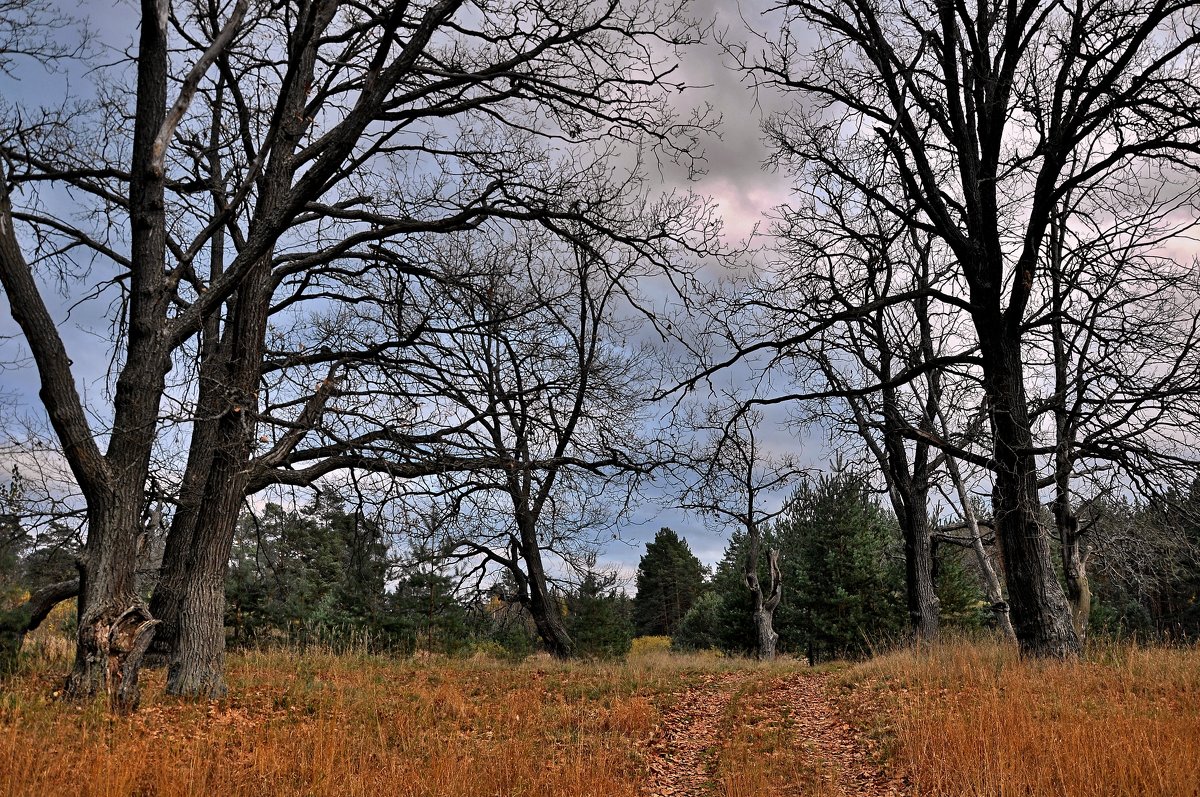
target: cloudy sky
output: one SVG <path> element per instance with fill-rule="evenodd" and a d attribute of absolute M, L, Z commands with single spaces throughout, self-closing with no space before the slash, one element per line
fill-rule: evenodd
<path fill-rule="evenodd" d="M 719 46 L 711 41 L 686 53 L 680 77 L 697 88 L 678 96 L 682 106 L 711 103 L 723 116 L 719 137 L 706 141 L 707 171 L 691 188 L 719 203 L 729 237 L 737 240 L 749 235 L 765 211 L 787 199 L 787 180 L 762 168 L 766 153 L 759 128 L 764 114 L 780 105 L 780 98 L 754 91 L 745 78 L 731 69 Z M 671 507 L 669 497 L 645 505 L 620 532 L 620 539 L 608 545 L 601 560 L 629 574 L 635 570 L 643 545 L 661 525 L 669 525 L 682 533 L 702 560 L 711 564 L 721 557 L 726 535 Z M 109 357 L 107 318 L 112 307 L 102 300 L 68 310 L 68 301 L 63 297 L 58 311 L 65 342 L 73 358 L 80 389 L 89 403 L 106 407 L 105 375 Z M 38 379 L 19 339 L 4 296 L 0 293 L 0 394 L 23 405 L 25 413 L 36 419 Z M 86 0 L 77 6 L 66 0 L 60 2 L 69 12 L 88 18 L 99 39 L 115 57 L 133 47 L 138 13 L 130 0 Z M 730 40 L 748 39 L 747 23 L 763 31 L 778 25 L 778 14 L 766 13 L 767 4 L 753 0 L 699 0 L 692 8 L 697 17 L 713 21 L 713 29 Z M 13 103 L 36 101 L 60 91 L 68 81 L 77 92 L 80 78 L 67 74 L 46 77 L 37 72 L 0 77 L 0 96 Z M 810 445 L 805 459 L 815 463 L 820 454 Z M 775 441 L 795 441 L 790 433 L 776 433 Z M 668 183 L 677 178 L 669 173 L 663 176 Z"/>

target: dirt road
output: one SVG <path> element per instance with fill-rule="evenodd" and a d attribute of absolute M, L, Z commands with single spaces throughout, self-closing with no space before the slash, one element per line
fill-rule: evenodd
<path fill-rule="evenodd" d="M 754 730 L 751 725 L 787 734 L 771 765 L 773 779 L 787 781 L 771 789 L 771 793 L 811 797 L 898 797 L 906 793 L 903 784 L 880 769 L 867 743 L 839 713 L 832 698 L 830 675 L 800 672 L 774 677 L 751 669 L 705 676 L 674 696 L 649 751 L 650 777 L 641 791 L 647 797 L 708 797 L 712 795 L 737 796 L 742 778 L 729 776 L 728 768 L 745 765 L 720 761 L 738 734 Z M 794 767 L 795 777 L 788 778 L 788 766 Z M 744 780 L 762 783 L 759 775 Z"/>

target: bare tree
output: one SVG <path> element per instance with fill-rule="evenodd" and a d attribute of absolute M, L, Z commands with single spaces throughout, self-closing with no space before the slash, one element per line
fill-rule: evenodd
<path fill-rule="evenodd" d="M 623 511 L 639 476 L 654 465 L 655 454 L 641 427 L 651 373 L 627 337 L 636 314 L 623 294 L 648 267 L 640 258 L 625 259 L 619 249 L 597 249 L 594 239 L 577 229 L 565 240 L 546 229 L 492 227 L 448 239 L 440 255 L 462 276 L 458 286 L 441 292 L 435 312 L 428 313 L 429 343 L 410 352 L 403 368 L 390 374 L 405 381 L 391 391 L 422 404 L 448 428 L 438 442 L 447 455 L 495 464 L 445 475 L 429 489 L 449 505 L 438 545 L 448 559 L 474 563 L 471 571 L 481 582 L 498 567 L 508 574 L 516 594 L 505 596 L 527 608 L 548 651 L 559 657 L 570 656 L 574 645 L 564 625 L 552 584 L 594 565 L 595 543 Z"/>
<path fill-rule="evenodd" d="M 778 334 L 797 336 L 797 343 L 774 351 L 768 369 L 785 371 L 796 384 L 809 388 L 805 396 L 765 397 L 764 402 L 805 400 L 796 416 L 802 423 L 826 426 L 838 445 L 857 447 L 878 466 L 904 538 L 907 602 L 910 625 L 918 640 L 931 641 L 938 637 L 939 606 L 935 588 L 929 502 L 935 474 L 946 456 L 934 442 L 937 416 L 944 403 L 945 380 L 970 381 L 975 360 L 970 350 L 963 350 L 955 318 L 932 313 L 928 290 L 944 286 L 949 268 L 932 240 L 902 223 L 854 190 L 839 190 L 837 175 L 812 173 L 814 191 L 795 204 L 781 209 L 774 227 L 779 255 L 766 279 L 752 283 L 734 305 L 759 308 L 755 326 L 729 342 L 737 349 L 752 345 L 754 339 Z M 843 315 L 844 323 L 828 325 L 823 322 L 831 314 Z M 911 297 L 909 302 L 890 302 L 897 293 Z M 837 212 L 823 212 L 825 204 L 837 204 Z M 863 180 L 880 180 L 880 175 L 860 175 Z"/>
<path fill-rule="evenodd" d="M 1016 635 L 1012 624 L 1008 605 L 994 560 L 986 545 L 979 513 L 970 491 L 967 477 L 964 473 L 964 465 L 951 453 L 946 458 L 945 465 L 953 488 L 957 506 L 968 535 L 965 542 L 957 536 L 950 538 L 943 533 L 940 539 L 970 547 L 974 553 L 984 592 L 989 601 L 996 625 L 1008 640 L 1016 642 Z M 953 442 L 964 449 L 969 441 L 957 441 L 951 433 L 945 412 L 939 408 L 937 434 L 943 439 Z"/>
<path fill-rule="evenodd" d="M 1067 600 L 1052 568 L 1048 535 L 1040 518 L 1038 455 L 1028 391 L 1026 349 L 1036 284 L 1045 267 L 1044 248 L 1056 205 L 1076 188 L 1128 169 L 1168 163 L 1180 174 L 1190 174 L 1200 121 L 1194 58 L 1200 33 L 1193 24 L 1194 2 L 1090 2 L 1069 7 L 1031 2 L 982 4 L 972 7 L 942 3 L 808 2 L 794 0 L 786 5 L 783 36 L 766 39 L 761 55 L 734 49 L 746 70 L 787 91 L 799 91 L 809 104 L 773 118 L 767 126 L 783 162 L 801 175 L 814 163 L 870 196 L 898 220 L 933 237 L 955 265 L 960 291 L 920 290 L 942 312 L 962 312 L 971 320 L 971 342 L 977 350 L 993 445 L 985 459 L 992 471 L 993 507 L 1016 633 L 1024 651 L 1037 655 L 1072 656 L 1081 648 Z M 884 192 L 859 180 L 864 159 L 877 158 L 881 146 L 897 179 Z M 800 52 L 801 28 L 811 29 L 818 42 L 807 54 Z M 825 321 L 832 324 L 874 308 L 865 305 Z M 912 295 L 895 294 L 882 300 L 889 305 L 912 301 Z"/>
<path fill-rule="evenodd" d="M 179 276 L 165 268 L 166 224 L 164 209 L 166 154 L 203 74 L 236 33 L 247 8 L 244 2 L 234 8 L 188 72 L 171 107 L 167 109 L 167 4 L 143 2 L 137 73 L 136 110 L 127 199 L 120 200 L 129 217 L 129 255 L 119 258 L 129 290 L 124 342 L 125 356 L 116 385 L 107 451 L 101 451 L 77 390 L 68 356 L 42 292 L 17 237 L 9 181 L 20 184 L 20 177 L 11 173 L 0 179 L 0 276 L 14 316 L 33 355 L 42 381 L 41 398 L 88 508 L 88 539 L 80 567 L 81 583 L 77 659 L 67 687 L 74 694 L 106 692 L 115 707 L 136 707 L 138 667 L 156 624 L 135 591 L 136 549 L 160 401 L 175 339 L 192 335 L 188 312 L 168 317 Z M 190 309 L 199 312 L 206 302 L 202 297 Z"/>
<path fill-rule="evenodd" d="M 675 119 L 662 90 L 670 84 L 671 50 L 696 37 L 679 4 L 510 1 L 483 14 L 470 14 L 458 0 L 372 8 L 331 0 L 287 4 L 195 2 L 177 5 L 146 0 L 133 81 L 139 99 L 131 115 L 119 91 L 103 93 L 89 129 L 88 119 L 62 118 L 5 138 L 13 191 L 44 185 L 66 187 L 94 203 L 95 228 L 63 218 L 36 201 L 12 209 L 6 183 L 3 222 L 4 285 L 42 374 L 44 402 L 90 508 L 83 619 L 75 691 L 88 692 L 104 682 L 114 616 L 137 633 L 113 655 L 134 665 L 157 620 L 171 661 L 167 688 L 178 694 L 223 694 L 223 578 L 238 511 L 246 494 L 274 481 L 305 485 L 341 467 L 369 467 L 403 477 L 428 473 L 445 465 L 405 465 L 404 445 L 430 439 L 375 427 L 340 435 L 355 390 L 344 384 L 350 364 L 398 347 L 382 341 L 358 350 L 270 351 L 272 329 L 304 323 L 303 304 L 361 301 L 361 294 L 340 287 L 368 267 L 419 274 L 402 245 L 381 248 L 381 243 L 469 229 L 489 218 L 538 219 L 602 230 L 608 221 L 587 203 L 565 204 L 572 178 L 607 170 L 617 153 L 645 151 L 687 160 L 704 118 Z M 14 222 L 22 224 L 39 255 L 70 268 L 76 250 L 112 266 L 111 287 L 127 299 L 114 318 L 117 378 L 108 455 L 98 452 L 48 305 L 23 253 Z M 135 519 L 144 505 L 149 460 L 164 427 L 185 425 L 189 448 L 152 613 L 133 599 L 128 574 Z M 644 231 L 621 240 L 629 249 L 649 249 L 692 225 L 690 213 L 647 218 Z M 263 399 L 271 385 L 291 388 L 288 401 L 273 406 Z M 127 114 L 136 122 L 132 149 L 116 133 Z M 167 85 L 176 81 L 179 100 L 167 108 Z M 611 181 L 629 189 L 641 178 L 636 174 Z M 165 396 L 172 404 L 171 418 L 159 413 Z"/>
<path fill-rule="evenodd" d="M 786 503 L 779 496 L 803 471 L 791 457 L 771 454 L 760 439 L 761 413 L 731 403 L 735 408 L 731 418 L 722 419 L 716 409 L 711 408 L 697 431 L 710 433 L 708 440 L 682 457 L 684 487 L 679 506 L 712 519 L 720 525 L 738 528 L 745 533 L 747 545 L 744 578 L 752 599 L 751 621 L 756 631 L 758 659 L 774 659 L 778 635 L 773 626 L 774 613 L 781 601 L 783 588 L 777 547 L 766 550 L 767 584 L 761 582 L 763 527 L 786 510 Z"/>
<path fill-rule="evenodd" d="M 1149 186 L 1135 174 L 1125 174 L 1122 180 L 1090 185 L 1065 197 L 1055 212 L 1047 239 L 1046 287 L 1029 336 L 1044 359 L 1043 395 L 1035 398 L 1036 415 L 1052 420 L 1052 511 L 1061 544 L 1063 570 L 1075 628 L 1081 638 L 1086 636 L 1091 602 L 1088 567 L 1092 547 L 1079 516 L 1091 499 L 1121 491 L 1157 502 L 1172 503 L 1170 496 L 1186 491 L 1198 471 L 1193 434 L 1200 407 L 1200 330 L 1193 310 L 1200 293 L 1193 264 L 1177 262 L 1161 251 L 1163 242 L 1188 235 L 1195 222 L 1179 209 L 1195 201 L 1195 191 L 1153 181 Z"/>

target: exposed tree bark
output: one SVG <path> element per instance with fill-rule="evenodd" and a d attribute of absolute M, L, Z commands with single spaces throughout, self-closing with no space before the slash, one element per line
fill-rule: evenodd
<path fill-rule="evenodd" d="M 204 489 L 217 441 L 218 423 L 223 405 L 222 392 L 227 380 L 226 356 L 220 342 L 222 307 L 218 306 L 204 319 L 200 339 L 197 397 L 186 466 L 179 488 L 175 510 L 165 543 L 162 565 L 150 602 L 151 613 L 161 622 L 148 652 L 147 664 L 166 667 L 177 644 L 187 582 L 192 569 L 193 537 L 205 496 Z M 219 147 L 224 113 L 224 76 L 219 79 L 212 105 L 212 123 L 209 140 L 208 166 L 210 175 L 214 217 L 218 217 L 225 207 L 224 193 L 226 189 Z M 225 268 L 225 234 L 219 233 L 212 236 L 209 267 L 211 279 L 219 279 Z M 217 61 L 227 70 L 224 53 Z"/>
<path fill-rule="evenodd" d="M 752 618 L 758 640 L 756 654 L 760 660 L 769 661 L 774 659 L 779 635 L 774 631 L 773 624 L 774 613 L 781 600 L 782 588 L 779 560 L 779 551 L 771 547 L 767 553 L 768 575 L 768 589 L 764 592 L 759 578 L 758 569 L 761 552 L 761 535 L 756 526 L 754 530 L 748 533 L 748 543 L 745 573 L 745 581 L 751 593 L 753 603 Z"/>
<path fill-rule="evenodd" d="M 145 499 L 145 490 L 160 401 L 170 365 L 169 348 L 161 326 L 171 297 L 165 269 L 164 158 L 154 149 L 167 117 L 167 0 L 143 0 L 137 71 L 137 92 L 129 199 L 132 275 L 126 362 L 117 380 L 113 429 L 107 455 L 115 478 L 108 497 L 96 497 L 100 512 L 89 512 L 89 525 L 84 554 L 80 561 L 79 634 L 74 668 L 67 685 L 68 693 L 84 696 L 106 691 L 120 709 L 137 707 L 137 666 L 154 630 L 154 621 L 135 590 L 136 541 Z"/>
<path fill-rule="evenodd" d="M 193 440 L 187 475 L 205 479 L 200 500 L 187 508 L 195 515 L 171 526 L 179 539 L 167 541 L 173 554 L 161 606 L 171 614 L 170 658 L 167 679 L 167 693 L 188 697 L 217 698 L 227 693 L 224 675 L 224 632 L 225 576 L 237 521 L 251 478 L 250 458 L 254 447 L 259 404 L 259 389 L 274 282 L 272 272 L 273 247 L 267 247 L 250 267 L 231 302 L 228 317 L 219 343 L 202 365 L 203 377 L 214 389 L 202 396 L 212 415 L 199 415 L 199 441 Z M 304 120 L 304 99 L 312 83 L 320 38 L 336 11 L 336 3 L 313 3 L 298 25 L 303 37 L 294 44 L 289 73 L 276 113 L 288 120 Z M 261 184 L 256 217 L 275 218 L 291 199 L 296 151 L 308 126 L 303 122 L 289 121 L 279 128 Z"/>
<path fill-rule="evenodd" d="M 129 186 L 132 242 L 129 323 L 126 362 L 117 381 L 114 422 L 107 454 L 101 456 L 91 435 L 62 343 L 18 245 L 6 189 L 0 189 L 0 271 L 14 317 L 30 345 L 42 379 L 42 399 L 88 504 L 88 535 L 80 563 L 79 620 L 76 661 L 66 687 L 74 695 L 108 694 L 115 709 L 136 708 L 139 653 L 155 626 L 135 593 L 136 544 L 145 497 L 144 489 L 159 400 L 169 363 L 156 321 L 164 312 L 167 299 L 163 266 L 162 159 L 155 157 L 154 143 L 164 122 L 166 95 L 166 20 L 158 3 L 145 0 L 139 55 L 137 107 L 133 154 L 138 167 Z"/>
<path fill-rule="evenodd" d="M 927 505 L 928 489 L 904 491 L 901 487 L 900 509 L 902 513 L 900 523 L 904 539 L 906 582 L 906 601 L 910 624 L 918 643 L 928 643 L 938 640 L 940 603 L 935 590 L 934 558 Z"/>
<path fill-rule="evenodd" d="M 526 607 L 533 619 L 539 635 L 547 651 L 557 658 L 563 659 L 570 658 L 574 649 L 574 644 L 563 622 L 562 605 L 549 591 L 549 582 L 546 575 L 537 538 L 534 520 L 527 515 L 519 521 L 521 538 L 519 549 L 525 572 L 524 577 L 527 587 L 523 595 Z"/>
<path fill-rule="evenodd" d="M 995 442 L 993 504 L 998 538 L 1002 552 L 1014 630 L 1023 650 L 1037 656 L 1065 658 L 1079 654 L 1080 642 L 1071 621 L 1070 609 L 1052 566 L 1048 536 L 1041 523 L 1037 467 L 1031 452 L 1033 444 L 1024 383 L 1020 334 L 1004 327 L 999 319 L 976 314 L 976 326 L 984 359 L 985 387 L 989 404 L 991 426 Z"/>
<path fill-rule="evenodd" d="M 215 56 L 229 43 L 247 7 L 243 0 L 235 8 L 228 23 L 182 81 L 177 100 L 167 109 L 169 3 L 165 0 L 143 0 L 136 74 L 137 89 L 128 201 L 131 249 L 127 264 L 129 293 L 124 358 L 116 383 L 107 453 L 100 455 L 82 407 L 62 342 L 16 241 L 7 189 L 0 190 L 0 276 L 16 318 L 34 355 L 42 380 L 42 399 L 87 504 L 88 535 L 80 561 L 79 626 L 75 664 L 66 687 L 68 694 L 83 696 L 106 693 L 113 708 L 127 711 L 138 703 L 138 668 L 157 624 L 135 590 L 142 517 L 146 506 L 149 460 L 156 437 L 159 407 L 176 342 L 167 321 L 178 278 L 166 269 L 165 161 L 168 149 L 200 81 Z"/>

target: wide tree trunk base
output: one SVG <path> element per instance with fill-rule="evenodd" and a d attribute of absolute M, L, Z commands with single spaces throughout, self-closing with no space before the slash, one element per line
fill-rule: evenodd
<path fill-rule="evenodd" d="M 224 698 L 228 693 L 225 674 L 224 573 L 194 574 L 191 589 L 185 596 L 184 609 L 180 614 L 167 674 L 166 690 L 168 694 L 189 699 L 205 700 Z"/>
<path fill-rule="evenodd" d="M 224 676 L 224 662 L 209 666 L 198 664 L 187 665 L 175 663 L 168 670 L 166 692 L 171 695 L 182 698 L 198 700 L 215 700 L 225 698 L 228 694 L 228 688 Z"/>
<path fill-rule="evenodd" d="M 559 620 L 541 607 L 531 607 L 531 613 L 534 618 L 536 629 L 546 651 L 556 659 L 565 660 L 571 659 L 574 654 L 574 643 L 567 631 Z"/>
<path fill-rule="evenodd" d="M 574 654 L 574 647 L 573 642 L 565 630 L 561 628 L 544 629 L 539 627 L 539 635 L 546 651 L 555 658 L 561 660 L 570 660 Z"/>
<path fill-rule="evenodd" d="M 916 614 L 910 615 L 911 637 L 917 648 L 924 648 L 936 644 L 940 637 L 940 606 L 935 597 L 933 606 L 926 605 Z"/>
<path fill-rule="evenodd" d="M 144 604 L 138 601 L 112 619 L 110 613 L 103 613 L 80 628 L 79 647 L 74 668 L 68 679 L 65 690 L 70 697 L 83 698 L 104 694 L 113 710 L 123 713 L 134 711 L 141 700 L 138 677 L 143 658 L 155 631 L 157 624 Z"/>
<path fill-rule="evenodd" d="M 1026 628 L 1024 634 L 1018 627 L 1017 636 L 1021 655 L 1033 658 L 1069 660 L 1077 659 L 1082 651 L 1080 641 L 1070 620 L 1069 613 L 1052 620 L 1044 620 L 1040 628 Z"/>

